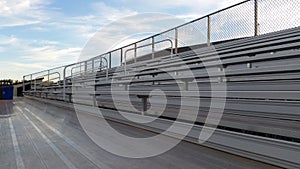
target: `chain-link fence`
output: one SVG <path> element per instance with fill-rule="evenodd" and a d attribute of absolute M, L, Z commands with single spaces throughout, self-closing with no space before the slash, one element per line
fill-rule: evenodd
<path fill-rule="evenodd" d="M 258 33 L 260 34 L 264 34 L 276 31 L 284 30 L 287 29 L 297 27 L 300 25 L 300 0 L 257 0 L 258 6 Z"/>
<path fill-rule="evenodd" d="M 201 45 L 205 44 L 209 45 L 214 42 L 255 36 L 296 27 L 300 26 L 300 0 L 247 0 L 240 3 L 208 15 L 172 29 L 134 43 L 118 50 L 122 51 L 120 55 L 121 59 L 117 59 L 121 64 L 130 59 L 130 63 L 138 61 L 136 58 L 142 57 L 148 55 L 154 57 L 160 56 L 164 54 L 170 54 L 170 48 L 172 48 L 171 53 L 177 53 L 183 48 L 191 47 L 195 45 Z M 167 42 L 162 40 L 167 40 L 171 41 L 171 44 Z M 161 51 L 165 51 L 165 53 L 160 53 Z M 127 55 L 126 59 L 123 58 Z M 115 59 L 118 56 L 114 56 Z"/>
<path fill-rule="evenodd" d="M 214 42 L 219 41 L 239 38 L 242 37 L 253 36 L 255 33 L 255 20 L 254 18 L 255 14 L 254 5 L 254 1 L 248 1 L 241 4 L 225 10 L 208 16 L 209 19 L 210 17 L 210 35 L 211 39 L 210 42 Z"/>

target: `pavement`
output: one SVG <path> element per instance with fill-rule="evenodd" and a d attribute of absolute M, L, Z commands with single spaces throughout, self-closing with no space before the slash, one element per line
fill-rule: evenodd
<path fill-rule="evenodd" d="M 277 167 L 210 148 L 184 141 L 171 150 L 159 156 L 141 159 L 132 159 L 118 156 L 104 150 L 92 141 L 87 135 L 81 127 L 77 119 L 76 113 L 72 110 L 61 108 L 30 100 L 23 98 L 17 98 L 12 101 L 0 101 L 0 115 L 10 115 L 0 119 L 0 169 L 194 169 L 275 169 Z M 117 128 L 122 128 L 122 132 L 141 137 L 145 137 L 154 133 L 128 126 L 123 124 L 111 122 Z"/>

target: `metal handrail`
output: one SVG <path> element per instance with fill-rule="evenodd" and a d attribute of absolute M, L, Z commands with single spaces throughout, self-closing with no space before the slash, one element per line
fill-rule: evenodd
<path fill-rule="evenodd" d="M 85 67 L 85 71 L 83 72 L 87 72 L 91 70 L 93 70 L 90 72 L 94 72 L 95 68 L 94 63 L 95 65 L 95 60 L 98 59 L 100 59 L 99 64 L 100 62 L 100 67 L 98 68 L 102 68 L 102 59 L 101 61 L 100 57 L 96 57 L 95 59 L 84 61 L 80 63 L 76 63 L 74 64 L 79 64 L 79 66 L 73 67 L 71 70 L 71 78 L 72 78 L 74 74 L 73 73 L 74 70 L 78 68 L 80 68 L 80 72 L 78 73 L 76 73 L 76 75 L 78 74 L 82 74 L 81 71 L 82 65 L 80 64 L 85 63 L 84 65 Z M 91 69 L 87 69 L 88 64 L 89 65 L 92 65 L 92 68 Z M 106 59 L 105 57 L 104 59 Z M 108 65 L 107 66 L 108 68 Z"/>
<path fill-rule="evenodd" d="M 148 44 L 132 48 L 126 50 L 124 56 L 124 73 L 126 76 L 127 72 L 126 74 L 127 66 L 127 53 L 130 51 L 135 50 L 135 54 L 134 56 L 135 58 L 133 59 L 136 59 L 136 49 L 144 48 L 145 47 L 152 46 L 152 55 L 153 55 L 155 51 L 154 49 L 154 45 L 157 44 L 165 42 L 170 42 L 171 48 L 170 46 L 171 51 L 170 49 L 171 58 L 172 58 L 173 52 L 173 43 L 171 39 L 167 39 L 159 41 L 153 43 L 153 42 Z"/>
<path fill-rule="evenodd" d="M 108 80 L 108 70 L 109 64 L 108 66 L 108 61 L 104 56 L 106 55 L 101 55 L 90 59 L 89 60 L 76 63 L 65 66 L 63 72 L 63 100 L 66 100 L 66 72 L 67 68 L 69 68 L 73 66 L 75 66 L 79 64 L 80 64 L 80 67 L 83 62 L 86 69 L 87 66 L 87 63 L 90 61 L 92 61 L 93 64 L 96 59 L 100 59 L 100 63 L 99 68 L 106 68 L 106 80 Z M 106 65 L 104 66 L 102 65 L 102 61 L 103 59 L 106 63 Z M 84 70 L 87 71 L 87 69 Z M 94 65 L 93 68 L 94 70 Z M 71 70 L 72 71 L 73 67 Z"/>
<path fill-rule="evenodd" d="M 61 76 L 59 72 L 54 72 L 50 73 L 49 74 L 50 70 L 46 70 L 47 71 L 43 71 L 36 73 L 28 75 L 26 75 L 31 77 L 30 82 L 31 87 L 32 85 L 32 81 L 34 80 L 34 91 L 36 91 L 36 84 L 37 86 L 36 80 L 39 79 L 40 79 L 46 76 L 48 77 L 47 80 L 49 84 L 51 79 L 52 80 L 59 79 L 59 81 L 61 80 Z M 39 73 L 45 72 L 48 71 L 48 74 L 45 74 L 38 77 L 34 79 L 33 78 L 32 80 L 32 75 L 41 74 Z M 27 76 L 23 76 L 23 92 L 25 92 L 25 77 Z M 56 75 L 54 74 L 58 74 L 58 77 L 50 79 L 51 74 L 52 75 Z M 55 70 L 53 69 L 52 69 L 51 70 Z"/>

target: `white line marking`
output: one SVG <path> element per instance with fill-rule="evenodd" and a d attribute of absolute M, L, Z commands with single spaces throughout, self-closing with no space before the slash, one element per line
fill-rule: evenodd
<path fill-rule="evenodd" d="M 15 154 L 16 160 L 16 164 L 18 169 L 25 169 L 25 168 L 21 154 L 21 153 L 17 139 L 13 124 L 11 118 L 9 118 L 9 126 L 11 134 L 13 146 Z"/>
<path fill-rule="evenodd" d="M 29 139 L 29 141 L 32 145 L 34 150 L 37 154 L 39 157 L 39 158 L 46 169 L 49 169 L 48 165 L 47 165 L 42 157 L 41 153 L 39 152 L 35 142 L 34 142 L 30 132 L 28 132 L 28 127 L 26 126 L 24 126 L 24 130 L 25 128 L 26 132 L 28 135 L 27 135 Z M 23 113 L 23 111 L 18 107 L 16 107 L 20 113 Z"/>
<path fill-rule="evenodd" d="M 24 112 L 17 106 L 16 105 L 16 109 L 17 109 L 22 113 Z"/>
<path fill-rule="evenodd" d="M 109 169 L 110 167 L 102 163 L 92 155 L 84 149 L 80 147 L 80 146 L 64 135 L 59 131 L 47 123 L 39 117 L 32 112 L 26 108 L 24 109 L 28 112 L 42 123 L 52 131 L 64 140 L 75 149 L 80 153 L 83 155 L 99 168 Z"/>
<path fill-rule="evenodd" d="M 65 156 L 51 141 L 35 124 L 23 113 L 23 115 L 31 124 L 38 132 L 43 138 L 46 142 L 54 151 L 61 159 L 68 167 L 68 168 L 72 169 L 76 169 L 76 168 Z"/>

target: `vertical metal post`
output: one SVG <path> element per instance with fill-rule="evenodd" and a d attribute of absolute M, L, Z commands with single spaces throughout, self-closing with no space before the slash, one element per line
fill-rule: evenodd
<path fill-rule="evenodd" d="M 92 59 L 92 73 L 94 73 L 94 69 L 95 65 L 94 66 L 95 59 Z"/>
<path fill-rule="evenodd" d="M 97 71 L 102 71 L 103 63 L 102 57 L 106 57 L 106 53 L 104 56 L 103 54 L 100 58 L 99 62 L 100 66 L 99 64 L 99 70 Z M 109 65 L 108 60 L 106 64 L 107 64 L 106 67 L 107 65 L 107 70 L 109 66 L 108 63 Z"/>
<path fill-rule="evenodd" d="M 65 102 L 66 98 L 66 68 L 68 67 L 64 67 L 63 76 L 63 99 Z"/>
<path fill-rule="evenodd" d="M 108 62 L 106 58 L 102 57 L 101 56 L 101 60 L 107 61 L 106 62 L 106 81 L 108 81 Z M 95 89 L 96 89 L 96 88 L 95 87 Z"/>
<path fill-rule="evenodd" d="M 155 57 L 155 40 L 153 35 L 152 40 L 152 59 L 156 58 Z"/>
<path fill-rule="evenodd" d="M 109 56 L 109 68 L 112 68 L 112 55 L 110 51 Z"/>
<path fill-rule="evenodd" d="M 127 54 L 125 50 L 124 57 L 124 73 L 126 76 L 127 72 L 126 73 L 127 66 L 127 61 L 126 56 Z"/>
<path fill-rule="evenodd" d="M 25 88 L 25 76 L 23 76 L 23 94 L 24 96 Z"/>
<path fill-rule="evenodd" d="M 48 70 L 48 84 L 47 84 L 49 88 L 50 84 L 50 70 Z"/>
<path fill-rule="evenodd" d="M 32 87 L 32 73 L 30 76 L 30 90 Z"/>
<path fill-rule="evenodd" d="M 37 80 L 36 78 L 34 81 L 34 92 L 36 92 Z"/>
<path fill-rule="evenodd" d="M 80 75 L 82 75 L 82 64 L 81 62 L 79 66 L 80 68 Z"/>
<path fill-rule="evenodd" d="M 146 97 L 142 97 L 142 101 L 143 105 L 142 115 L 144 116 L 147 110 L 147 102 L 148 98 Z"/>
<path fill-rule="evenodd" d="M 135 43 L 134 46 L 134 63 L 136 63 L 137 59 L 137 43 Z"/>
<path fill-rule="evenodd" d="M 175 28 L 175 54 L 179 53 L 178 52 L 178 28 Z"/>
<path fill-rule="evenodd" d="M 123 58 L 123 48 L 121 48 L 120 51 L 121 52 L 120 55 L 120 66 L 122 66 Z"/>
<path fill-rule="evenodd" d="M 255 17 L 254 15 L 254 21 L 255 25 L 253 26 L 255 26 L 254 35 L 257 36 L 258 34 L 258 29 L 259 25 L 258 20 L 258 0 L 254 0 L 255 7 L 254 8 L 254 13 Z"/>
<path fill-rule="evenodd" d="M 211 42 L 211 18 L 209 15 L 207 18 L 207 45 L 210 46 Z"/>
<path fill-rule="evenodd" d="M 87 72 L 87 68 L 88 70 L 87 65 L 88 64 L 87 61 L 84 62 L 85 66 L 84 64 L 85 68 L 84 66 L 85 75 Z"/>

